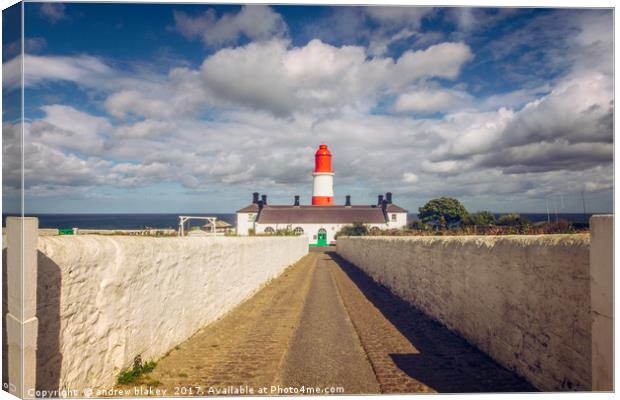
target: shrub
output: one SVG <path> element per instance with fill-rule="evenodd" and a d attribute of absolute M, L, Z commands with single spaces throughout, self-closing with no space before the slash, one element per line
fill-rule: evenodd
<path fill-rule="evenodd" d="M 132 368 L 124 369 L 126 370 L 121 371 L 117 379 L 117 384 L 128 384 L 134 382 L 144 374 L 151 372 L 156 366 L 156 362 L 150 361 L 143 363 L 140 354 L 134 358 L 134 359 Z"/>
<path fill-rule="evenodd" d="M 510 213 L 512 214 L 507 214 L 500 217 L 497 222 L 498 225 L 506 227 L 506 234 L 519 234 L 532 233 L 532 223 L 527 219 L 516 213 Z"/>
<path fill-rule="evenodd" d="M 277 229 L 273 235 L 278 236 L 298 236 L 298 234 L 293 230 L 289 227 L 282 229 Z"/>
<path fill-rule="evenodd" d="M 490 227 L 496 223 L 496 218 L 494 214 L 489 211 L 481 211 L 470 214 L 464 218 L 463 223 L 464 225 L 468 225 L 478 227 Z"/>
<path fill-rule="evenodd" d="M 420 220 L 415 220 L 409 224 L 409 229 L 425 232 L 429 232 L 432 231 L 432 227 L 428 224 L 425 223 Z"/>
<path fill-rule="evenodd" d="M 571 224 L 571 223 L 564 219 L 560 219 L 560 220 L 556 222 L 546 223 L 543 224 L 544 229 L 544 233 L 555 234 L 562 234 L 575 233 L 575 228 Z"/>
<path fill-rule="evenodd" d="M 367 226 L 360 222 L 356 222 L 352 225 L 344 226 L 336 233 L 335 238 L 342 236 L 364 236 L 369 234 L 369 230 L 368 230 Z"/>

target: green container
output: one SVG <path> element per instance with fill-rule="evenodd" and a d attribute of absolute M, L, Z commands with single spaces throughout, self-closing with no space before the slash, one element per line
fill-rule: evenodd
<path fill-rule="evenodd" d="M 58 234 L 61 235 L 74 235 L 73 228 L 68 228 L 60 229 L 59 227 L 58 232 Z"/>

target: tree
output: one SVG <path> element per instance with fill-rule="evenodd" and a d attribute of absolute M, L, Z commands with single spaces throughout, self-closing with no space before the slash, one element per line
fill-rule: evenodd
<path fill-rule="evenodd" d="M 498 225 L 507 226 L 518 226 L 520 225 L 524 222 L 530 222 L 523 218 L 519 214 L 515 213 L 509 213 L 511 214 L 506 214 L 501 216 L 498 220 Z"/>
<path fill-rule="evenodd" d="M 442 198 L 433 199 L 428 202 L 422 207 L 419 208 L 418 218 L 423 222 L 428 223 L 436 227 L 447 228 L 458 224 L 469 215 L 464 206 L 456 199 L 448 197 L 440 197 Z"/>
<path fill-rule="evenodd" d="M 507 214 L 500 217 L 497 222 L 499 225 L 508 227 L 510 233 L 525 233 L 529 231 L 532 226 L 531 222 L 526 218 L 520 215 L 515 213 L 510 213 L 512 214 Z"/>
<path fill-rule="evenodd" d="M 352 225 L 344 226 L 336 233 L 335 238 L 342 236 L 363 236 L 368 235 L 369 232 L 367 226 L 360 222 L 356 222 Z"/>
<path fill-rule="evenodd" d="M 489 211 L 480 211 L 468 215 L 462 222 L 466 225 L 472 225 L 478 227 L 488 227 L 494 225 L 496 222 L 496 218 L 494 214 Z"/>

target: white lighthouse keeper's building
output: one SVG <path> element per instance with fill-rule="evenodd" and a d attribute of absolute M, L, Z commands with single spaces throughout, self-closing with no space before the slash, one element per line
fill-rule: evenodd
<path fill-rule="evenodd" d="M 281 229 L 290 229 L 296 232 L 307 236 L 311 245 L 324 245 L 333 244 L 335 240 L 335 235 L 342 227 L 356 223 L 363 223 L 371 229 L 391 229 L 407 227 L 407 210 L 392 203 L 392 192 L 378 196 L 377 204 L 363 205 L 352 205 L 350 195 L 346 196 L 345 205 L 334 205 L 333 184 L 334 173 L 331 162 L 332 156 L 326 144 L 321 144 L 315 155 L 315 168 L 313 172 L 313 188 L 312 205 L 300 205 L 299 196 L 294 196 L 294 203 L 290 205 L 272 205 L 268 204 L 266 195 L 259 196 L 257 192 L 253 193 L 253 199 L 251 204 L 237 211 L 237 234 L 242 235 L 248 235 L 252 231 L 257 234 L 269 234 Z"/>

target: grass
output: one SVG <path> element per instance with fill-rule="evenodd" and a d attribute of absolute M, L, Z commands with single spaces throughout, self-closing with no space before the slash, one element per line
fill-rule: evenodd
<path fill-rule="evenodd" d="M 140 354 L 134 360 L 133 367 L 122 370 L 117 378 L 117 384 L 127 384 L 134 383 L 144 375 L 152 371 L 157 366 L 156 362 L 152 361 L 148 361 L 143 363 Z"/>

